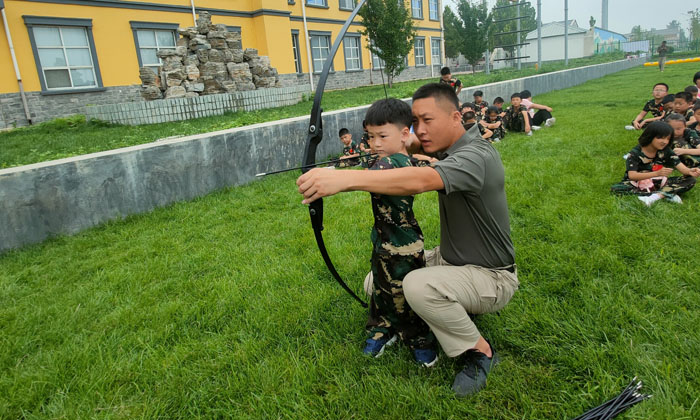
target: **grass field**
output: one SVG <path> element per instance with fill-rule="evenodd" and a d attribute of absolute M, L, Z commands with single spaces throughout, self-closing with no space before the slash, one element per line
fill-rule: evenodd
<path fill-rule="evenodd" d="M 458 367 L 443 355 L 433 370 L 418 368 L 406 347 L 394 346 L 379 360 L 361 356 L 366 314 L 330 277 L 316 249 L 306 211 L 294 186 L 295 174 L 285 174 L 95 228 L 72 237 L 63 237 L 0 256 L 0 418 L 207 418 L 570 419 L 616 394 L 637 374 L 653 398 L 632 408 L 622 419 L 700 419 L 700 272 L 698 268 L 700 191 L 686 193 L 682 206 L 660 201 L 650 209 L 634 198 L 610 196 L 608 187 L 621 179 L 625 167 L 621 156 L 635 145 L 637 134 L 623 129 L 651 94 L 652 83 L 664 80 L 675 93 L 689 84 L 697 65 L 672 65 L 661 75 L 656 68 L 638 68 L 534 98 L 553 107 L 558 123 L 531 136 L 511 135 L 496 146 L 503 158 L 521 289 L 502 312 L 478 317 L 477 324 L 504 359 L 492 372 L 487 389 L 469 399 L 455 399 L 449 387 Z M 349 193 L 325 199 L 325 237 L 332 257 L 342 275 L 357 292 L 369 267 L 371 212 L 368 194 Z M 435 193 L 417 196 L 415 209 L 430 248 L 438 243 L 439 220 Z"/>
<path fill-rule="evenodd" d="M 295 105 L 252 112 L 239 112 L 185 121 L 137 126 L 116 125 L 97 121 L 86 122 L 82 115 L 50 121 L 33 126 L 0 133 L 0 169 L 141 144 L 172 136 L 182 136 L 214 131 L 309 114 L 312 104 L 310 99 Z M 372 86 L 325 92 L 323 99 L 324 110 L 328 111 L 369 104 L 375 100 L 385 98 L 384 87 L 380 84 Z M 534 75 L 539 73 L 533 68 L 525 68 L 520 71 L 509 69 L 495 71 L 488 75 L 482 73 L 458 75 L 465 87 Z M 391 89 L 387 88 L 389 97 L 407 98 L 427 80 L 416 80 L 408 82 L 396 83 Z M 600 63 L 623 58 L 621 53 L 613 53 L 593 57 L 571 60 L 569 68 Z M 568 68 L 562 62 L 549 62 L 538 72 L 544 73 Z"/>

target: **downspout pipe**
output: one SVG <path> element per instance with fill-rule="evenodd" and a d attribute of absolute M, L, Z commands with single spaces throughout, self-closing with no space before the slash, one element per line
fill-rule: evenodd
<path fill-rule="evenodd" d="M 11 36 L 5 12 L 4 1 L 0 0 L 0 10 L 7 40 L 18 84 L 21 98 L 26 118 L 29 124 L 32 124 L 32 120 L 23 86 L 21 75 L 17 61 Z"/>
<path fill-rule="evenodd" d="M 301 2 L 304 29 L 306 42 L 307 54 L 307 63 L 309 71 L 309 76 L 311 91 L 314 91 L 313 75 L 312 58 L 311 60 L 312 53 L 310 45 L 310 41 L 307 23 L 305 4 L 306 0 L 302 0 Z"/>
<path fill-rule="evenodd" d="M 192 13 L 193 19 L 193 23 L 195 27 L 197 26 L 196 17 L 195 7 L 194 0 L 190 0 Z"/>

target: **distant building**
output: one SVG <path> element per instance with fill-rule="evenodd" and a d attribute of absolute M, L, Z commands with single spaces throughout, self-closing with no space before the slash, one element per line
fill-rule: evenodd
<path fill-rule="evenodd" d="M 565 25 L 563 21 L 557 21 L 541 25 L 542 61 L 563 60 L 565 57 Z M 568 25 L 568 59 L 579 58 L 592 55 L 595 48 L 593 32 L 579 27 L 575 20 L 569 20 Z M 525 62 L 537 62 L 538 58 L 538 31 L 535 30 L 528 33 L 524 41 L 530 44 L 524 46 L 521 52 L 523 56 L 530 56 L 524 59 Z"/>
<path fill-rule="evenodd" d="M 597 27 L 593 27 L 594 35 L 595 53 L 602 53 L 620 50 L 621 48 L 620 44 L 629 41 L 627 36 L 608 30 Z"/>

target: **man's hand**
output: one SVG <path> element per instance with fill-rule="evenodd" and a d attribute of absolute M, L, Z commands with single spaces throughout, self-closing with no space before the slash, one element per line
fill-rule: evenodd
<path fill-rule="evenodd" d="M 344 190 L 343 175 L 344 171 L 331 171 L 320 168 L 315 168 L 302 175 L 297 179 L 298 190 L 304 197 L 303 204 L 308 204 L 320 198 L 336 194 Z"/>

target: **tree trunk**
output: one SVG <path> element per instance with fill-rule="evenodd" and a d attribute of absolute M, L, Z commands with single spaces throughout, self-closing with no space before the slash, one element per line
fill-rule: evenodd
<path fill-rule="evenodd" d="M 392 88 L 393 84 L 393 79 L 392 75 L 387 74 L 388 86 L 388 88 Z"/>

